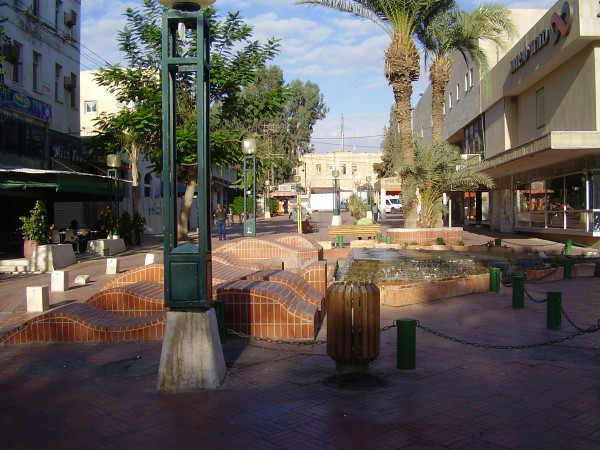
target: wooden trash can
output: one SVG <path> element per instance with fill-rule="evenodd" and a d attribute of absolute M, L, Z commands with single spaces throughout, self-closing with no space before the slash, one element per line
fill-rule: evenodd
<path fill-rule="evenodd" d="M 379 288 L 374 284 L 353 284 L 341 282 L 330 286 L 327 292 L 328 303 L 327 322 L 327 352 L 330 357 L 335 360 L 337 370 L 344 373 L 363 372 L 368 371 L 368 363 L 374 360 L 379 354 L 380 341 L 379 337 L 380 313 L 380 295 Z"/>

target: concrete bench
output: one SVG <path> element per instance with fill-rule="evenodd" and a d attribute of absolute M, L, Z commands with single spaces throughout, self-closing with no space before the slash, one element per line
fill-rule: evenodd
<path fill-rule="evenodd" d="M 328 237 L 336 237 L 341 235 L 345 237 L 372 238 L 376 237 L 378 233 L 381 233 L 381 224 L 370 224 L 366 225 L 332 225 L 328 227 Z"/>

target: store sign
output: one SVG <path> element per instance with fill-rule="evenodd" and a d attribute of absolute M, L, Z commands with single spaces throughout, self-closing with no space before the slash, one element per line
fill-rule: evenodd
<path fill-rule="evenodd" d="M 7 108 L 47 122 L 52 122 L 52 106 L 42 101 L 19 92 L 7 87 L 7 91 L 6 95 L 0 95 L 0 105 Z"/>
<path fill-rule="evenodd" d="M 291 184 L 280 184 L 282 185 L 278 185 L 278 191 L 283 192 L 290 192 L 292 191 L 292 187 Z"/>
<path fill-rule="evenodd" d="M 555 45 L 561 36 L 567 36 L 570 30 L 572 16 L 571 5 L 566 1 L 563 5 L 560 15 L 554 11 L 550 21 L 550 27 L 545 29 L 536 36 L 516 57 L 511 60 L 511 73 L 514 72 L 528 61 L 530 57 L 534 55 L 551 41 Z"/>

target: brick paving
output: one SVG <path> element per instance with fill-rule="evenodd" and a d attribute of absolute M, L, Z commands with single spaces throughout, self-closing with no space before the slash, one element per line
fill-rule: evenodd
<path fill-rule="evenodd" d="M 381 332 L 380 355 L 363 375 L 339 375 L 325 345 L 295 346 L 229 337 L 223 346 L 228 370 L 224 384 L 218 390 L 176 395 L 155 392 L 161 341 L 61 344 L 36 344 L 0 346 L 0 432 L 2 448 L 142 448 L 313 449 L 334 448 L 579 449 L 600 449 L 600 332 L 586 333 L 550 346 L 510 349 L 481 348 L 456 342 L 417 329 L 417 370 L 407 371 L 396 369 L 396 327 Z M 474 344 L 517 346 L 547 342 L 578 333 L 563 317 L 561 330 L 546 330 L 546 306 L 526 298 L 525 309 L 511 309 L 511 288 L 503 286 L 500 293 L 482 293 L 397 308 L 381 306 L 381 327 L 388 327 L 397 318 L 415 318 L 425 327 Z M 599 278 L 578 278 L 541 284 L 527 284 L 527 293 L 534 299 L 544 299 L 548 292 L 562 292 L 564 310 L 580 329 L 599 324 L 600 315 Z M 49 274 L 0 277 L 0 329 L 23 319 L 21 308 L 26 286 L 50 280 Z M 51 295 L 51 304 L 85 300 L 108 282 L 104 258 L 83 258 L 70 271 L 75 274 L 91 274 L 92 284 Z M 561 245 L 519 236 L 499 236 L 482 230 L 464 237 L 483 244 L 495 236 L 524 245 L 543 245 L 560 252 Z M 161 252 L 160 242 L 148 238 L 145 247 L 120 256 L 122 271 L 143 265 L 145 252 Z M 279 233 L 291 223 L 277 218 L 263 227 L 265 233 Z M 237 224 L 228 231 L 228 239 L 235 238 L 236 228 Z M 325 328 L 317 339 L 327 339 Z"/>

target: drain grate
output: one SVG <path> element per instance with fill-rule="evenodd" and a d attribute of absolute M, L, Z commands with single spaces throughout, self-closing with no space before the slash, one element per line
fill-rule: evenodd
<path fill-rule="evenodd" d="M 558 361 L 565 361 L 577 363 L 583 363 L 596 365 L 600 365 L 600 349 L 572 347 L 550 346 L 549 346 L 538 349 L 532 356 L 532 358 L 537 360 Z"/>
<path fill-rule="evenodd" d="M 136 357 L 110 363 L 100 367 L 100 372 L 104 375 L 112 377 L 125 378 L 131 378 L 140 377 L 157 374 L 159 369 L 160 359 L 143 357 Z"/>
<path fill-rule="evenodd" d="M 70 356 L 59 356 L 59 357 L 42 360 L 29 363 L 16 367 L 16 370 L 20 373 L 28 377 L 33 378 L 42 377 L 46 375 L 77 369 L 85 365 L 85 361 L 81 358 Z"/>

